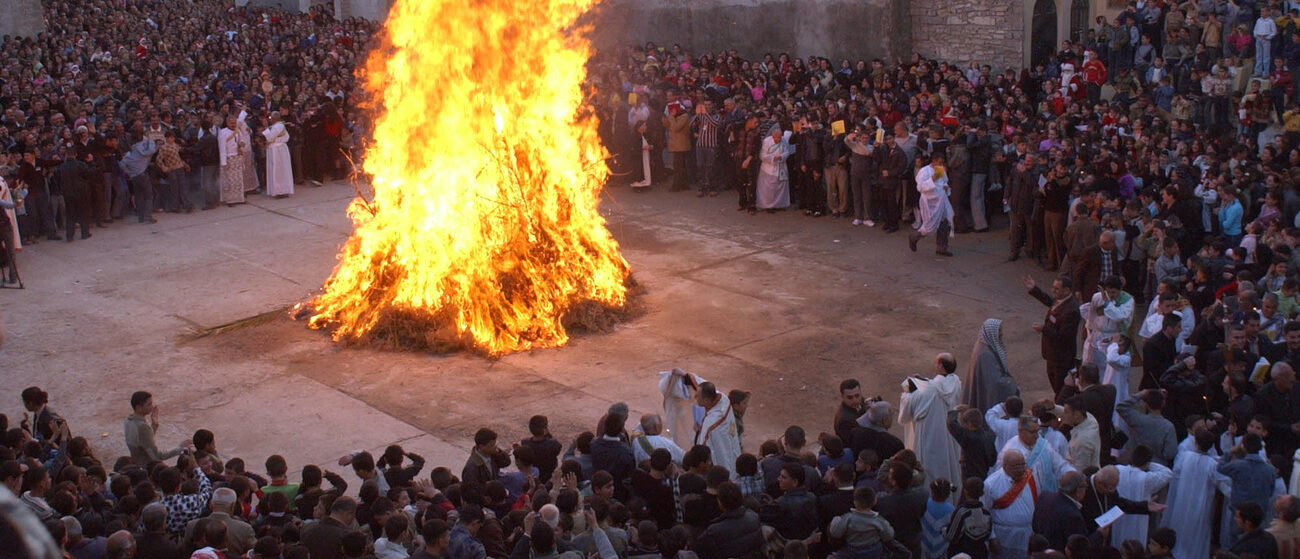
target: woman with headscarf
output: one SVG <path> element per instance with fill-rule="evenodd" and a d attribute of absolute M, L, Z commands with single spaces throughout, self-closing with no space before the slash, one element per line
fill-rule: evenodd
<path fill-rule="evenodd" d="M 786 159 L 795 152 L 795 148 L 788 142 L 792 132 L 782 130 L 779 124 L 772 126 L 769 134 L 763 141 L 760 151 L 761 167 L 758 175 L 756 192 L 757 208 L 770 212 L 789 207 L 789 181 Z"/>
<path fill-rule="evenodd" d="M 963 383 L 963 403 L 984 412 L 1011 396 L 1018 396 L 1020 392 L 1016 383 L 1010 374 L 1001 334 L 1001 320 L 990 318 L 985 321 L 973 350 L 969 372 Z"/>

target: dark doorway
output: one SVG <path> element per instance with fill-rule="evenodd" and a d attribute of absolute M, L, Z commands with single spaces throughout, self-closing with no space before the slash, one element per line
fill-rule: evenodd
<path fill-rule="evenodd" d="M 1089 25 L 1090 9 L 1089 0 L 1073 0 L 1071 5 L 1070 18 L 1070 35 L 1072 40 L 1078 42 L 1085 38 Z"/>
<path fill-rule="evenodd" d="M 1036 0 L 1033 10 L 1031 44 L 1031 64 L 1035 67 L 1040 64 L 1046 64 L 1057 46 L 1057 13 L 1055 0 Z"/>

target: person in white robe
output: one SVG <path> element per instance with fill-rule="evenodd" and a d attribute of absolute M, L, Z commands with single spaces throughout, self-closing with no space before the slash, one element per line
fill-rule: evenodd
<path fill-rule="evenodd" d="M 1202 559 L 1210 556 L 1211 549 L 1210 545 L 1215 495 L 1216 489 L 1225 494 L 1230 493 L 1230 479 L 1217 471 L 1218 460 L 1205 452 L 1214 445 L 1213 435 L 1201 429 L 1196 439 L 1197 450 L 1180 452 L 1174 463 L 1167 502 L 1168 506 L 1161 519 L 1161 526 L 1173 529 L 1178 535 L 1172 555 L 1177 559 Z"/>
<path fill-rule="evenodd" d="M 1293 496 L 1300 497 L 1300 449 L 1297 449 L 1293 456 L 1293 465 L 1290 480 L 1288 485 L 1289 493 Z"/>
<path fill-rule="evenodd" d="M 1119 497 L 1143 503 L 1153 498 L 1167 486 L 1173 477 L 1172 470 L 1156 462 L 1150 461 L 1150 456 L 1148 452 L 1141 465 L 1116 465 L 1119 475 L 1116 491 Z M 1142 542 L 1148 541 L 1150 515 L 1125 514 L 1111 526 L 1111 542 L 1118 549 L 1124 540 L 1132 539 Z M 1140 461 L 1135 457 L 1134 462 Z"/>
<path fill-rule="evenodd" d="M 1019 396 L 1020 392 L 1014 378 L 1010 375 L 1006 350 L 1003 344 L 1001 332 L 1002 320 L 990 318 L 982 324 L 979 336 L 973 348 L 969 371 L 963 383 L 963 391 L 962 404 L 985 411 L 1012 396 Z"/>
<path fill-rule="evenodd" d="M 904 445 L 916 453 L 918 461 L 924 466 L 927 486 L 937 478 L 943 478 L 949 481 L 955 489 L 952 494 L 959 495 L 962 479 L 960 465 L 961 449 L 947 429 L 947 414 L 960 404 L 961 381 L 954 373 L 958 364 L 951 354 L 941 353 L 935 359 L 935 378 L 928 380 L 910 378 L 904 381 L 905 390 L 900 399 L 899 423 L 904 427 Z"/>
<path fill-rule="evenodd" d="M 1002 449 L 1006 443 L 1018 435 L 1019 413 L 1007 412 L 1008 402 L 1013 402 L 1018 411 L 1023 411 L 1023 406 L 1018 397 L 1011 397 L 1005 402 L 999 403 L 988 410 L 984 417 L 986 423 L 995 434 L 995 449 Z"/>
<path fill-rule="evenodd" d="M 237 131 L 241 143 L 245 148 L 242 154 L 243 171 L 242 178 L 244 192 L 259 190 L 259 182 L 256 173 L 256 165 L 252 145 L 252 130 L 247 123 L 247 110 L 241 110 L 237 118 Z"/>
<path fill-rule="evenodd" d="M 1009 451 L 1017 451 L 1023 458 L 1026 464 L 1032 471 L 1040 491 L 1056 491 L 1058 481 L 1065 472 L 1077 470 L 1044 439 L 1039 436 L 1039 421 L 1030 415 L 1020 418 L 1018 436 L 1012 439 L 1001 449 L 1002 455 Z"/>
<path fill-rule="evenodd" d="M 637 464 L 650 459 L 650 455 L 654 450 L 662 448 L 668 450 L 674 463 L 680 464 L 684 456 L 684 450 L 670 438 L 662 435 L 663 427 L 663 419 L 657 414 L 643 414 L 640 420 L 639 426 L 632 434 L 632 445 L 635 459 Z"/>
<path fill-rule="evenodd" d="M 678 368 L 668 371 L 659 372 L 659 390 L 663 397 L 665 432 L 680 448 L 690 448 L 694 443 L 696 431 L 695 426 L 698 422 L 696 412 L 698 407 L 695 403 L 697 388 L 707 380 Z M 698 409 L 699 416 L 703 416 L 703 409 Z"/>
<path fill-rule="evenodd" d="M 736 460 L 742 452 L 740 444 L 739 433 L 734 411 L 726 394 L 720 393 L 712 383 L 704 382 L 699 385 L 696 397 L 697 404 L 705 410 L 694 443 L 710 447 L 712 462 L 716 465 L 726 467 L 734 473 Z"/>
<path fill-rule="evenodd" d="M 1127 400 L 1130 394 L 1130 376 L 1132 360 L 1131 341 L 1122 334 L 1116 334 L 1105 347 L 1106 355 L 1106 368 L 1102 383 L 1116 387 L 1116 398 L 1113 405 L 1117 406 L 1119 402 Z M 1112 424 L 1119 430 L 1128 433 L 1128 427 L 1119 416 L 1118 412 L 1112 412 Z"/>
<path fill-rule="evenodd" d="M 915 253 L 917 249 L 917 244 L 922 237 L 932 234 L 936 234 L 936 255 L 952 256 L 948 249 L 954 212 L 948 198 L 949 194 L 948 180 L 946 174 L 943 155 L 937 152 L 931 158 L 931 163 L 918 171 L 916 177 L 917 189 L 920 195 L 919 206 L 921 221 L 920 227 L 909 235 L 909 247 Z"/>
<path fill-rule="evenodd" d="M 278 197 L 290 196 L 294 193 L 293 173 L 290 153 L 287 143 L 290 138 L 279 111 L 270 114 L 270 126 L 261 132 L 266 140 L 266 169 L 267 195 Z"/>
<path fill-rule="evenodd" d="M 790 206 L 789 180 L 787 162 L 788 157 L 795 153 L 795 148 L 789 142 L 792 133 L 788 131 L 783 132 L 779 125 L 774 125 L 768 136 L 764 138 L 760 151 L 761 164 L 756 185 L 756 208 L 770 212 Z"/>
<path fill-rule="evenodd" d="M 984 493 L 980 500 L 990 511 L 993 523 L 993 538 L 999 543 L 999 552 L 992 556 L 996 559 L 1025 559 L 1028 555 L 1029 540 L 1033 533 L 1032 524 L 1036 501 L 1041 490 L 1036 484 L 1036 479 L 1027 468 L 1024 456 L 1015 450 L 1008 450 L 999 455 L 1000 467 L 990 474 L 984 482 Z"/>
<path fill-rule="evenodd" d="M 18 226 L 16 208 L 21 200 L 15 200 L 13 192 L 3 178 L 0 178 L 0 201 L 5 202 L 4 217 L 9 222 L 11 234 L 10 239 L 6 239 L 14 251 L 22 251 L 21 235 Z"/>
<path fill-rule="evenodd" d="M 1134 301 L 1132 296 L 1122 290 L 1122 280 L 1117 275 L 1102 279 L 1099 291 L 1093 295 L 1090 301 L 1080 306 L 1080 314 L 1084 319 L 1087 336 L 1083 350 L 1082 362 L 1097 365 L 1100 370 L 1105 365 L 1106 353 L 1105 346 L 1116 334 L 1127 332 L 1134 313 Z"/>
<path fill-rule="evenodd" d="M 653 182 L 651 171 L 651 153 L 653 146 L 646 137 L 647 129 L 647 123 L 643 120 L 634 123 L 632 127 L 636 133 L 637 141 L 640 147 L 642 170 L 642 179 L 638 181 L 634 182 L 630 185 L 633 189 L 642 189 L 651 186 Z"/>
<path fill-rule="evenodd" d="M 243 142 L 239 133 L 239 126 L 236 117 L 227 117 L 225 127 L 218 131 L 220 194 L 220 202 L 230 205 L 244 203 L 244 163 L 243 152 L 248 150 L 248 146 Z"/>

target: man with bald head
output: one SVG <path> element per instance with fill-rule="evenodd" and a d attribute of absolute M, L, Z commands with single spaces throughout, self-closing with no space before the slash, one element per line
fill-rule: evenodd
<path fill-rule="evenodd" d="M 1026 465 L 1024 455 L 1016 450 L 1006 450 L 1001 457 L 1001 467 L 990 475 L 984 482 L 984 493 L 980 500 L 990 510 L 994 525 L 993 531 L 1000 548 L 995 559 L 1023 559 L 1027 558 L 1029 540 L 1033 532 L 1032 522 L 1038 497 L 1038 487 L 1033 474 Z"/>
<path fill-rule="evenodd" d="M 1118 276 L 1122 274 L 1121 262 L 1117 248 L 1115 234 L 1111 231 L 1102 231 L 1098 237 L 1097 243 L 1086 249 L 1078 266 L 1071 270 L 1072 279 L 1081 299 L 1085 300 L 1097 291 L 1100 281 L 1112 275 Z"/>
<path fill-rule="evenodd" d="M 1166 506 L 1157 502 L 1153 499 L 1145 502 L 1133 501 L 1119 496 L 1117 492 L 1119 481 L 1119 471 L 1114 465 L 1109 465 L 1102 468 L 1096 473 L 1089 477 L 1083 501 L 1082 513 L 1089 526 L 1089 531 L 1097 529 L 1096 518 L 1115 506 L 1127 514 L 1144 515 L 1165 510 Z"/>
<path fill-rule="evenodd" d="M 1296 450 L 1300 428 L 1300 383 L 1296 383 L 1296 373 L 1288 362 L 1282 361 L 1273 365 L 1271 371 L 1271 380 L 1257 392 L 1254 398 L 1256 414 L 1267 419 L 1267 436 L 1264 440 L 1265 447 L 1270 454 L 1279 454 L 1290 459 Z M 1290 471 L 1282 471 L 1282 479 L 1289 479 Z M 1284 462 L 1289 466 L 1293 461 L 1288 459 Z"/>
<path fill-rule="evenodd" d="M 125 530 L 121 530 L 114 533 L 108 538 L 107 545 L 107 552 L 106 557 L 109 559 L 133 559 L 136 555 L 136 549 L 135 540 L 132 534 Z"/>
<path fill-rule="evenodd" d="M 1080 472 L 1072 471 L 1060 476 L 1058 492 L 1043 492 L 1035 504 L 1032 526 L 1035 533 L 1043 535 L 1049 542 L 1049 547 L 1060 550 L 1065 548 L 1067 540 L 1073 535 L 1088 535 L 1091 530 L 1081 512 L 1087 489 L 1087 478 Z"/>
<path fill-rule="evenodd" d="M 685 452 L 670 438 L 662 435 L 663 427 L 663 421 L 660 415 L 652 413 L 642 414 L 640 421 L 641 435 L 633 437 L 632 442 L 636 463 L 640 464 L 649 460 L 654 450 L 660 448 L 668 450 L 674 463 L 680 464 Z M 727 464 L 728 469 L 734 468 L 734 464 Z"/>
<path fill-rule="evenodd" d="M 173 541 L 166 531 L 167 509 L 162 503 L 156 501 L 145 506 L 141 513 L 141 523 L 144 530 L 135 544 L 137 556 L 164 559 L 180 559 L 189 556 L 177 543 Z"/>
<path fill-rule="evenodd" d="M 235 491 L 229 488 L 220 488 L 214 491 L 209 503 L 211 514 L 207 517 L 226 525 L 227 542 L 226 549 L 232 555 L 243 555 L 252 548 L 256 541 L 254 529 L 246 522 L 232 515 L 237 505 L 237 496 Z M 186 541 L 191 541 L 198 519 L 188 522 L 185 528 Z"/>
<path fill-rule="evenodd" d="M 961 379 L 954 373 L 958 364 L 950 353 L 942 353 L 936 356 L 933 367 L 935 376 L 928 381 L 914 378 L 906 379 L 903 384 L 904 390 L 900 400 L 899 422 L 904 426 L 904 439 L 906 446 L 915 452 L 920 463 L 925 465 L 927 484 L 941 477 L 950 481 L 956 490 L 953 495 L 959 494 L 959 487 L 962 479 L 960 465 L 961 451 L 956 441 L 947 431 L 947 413 L 960 404 L 962 389 Z"/>
<path fill-rule="evenodd" d="M 1283 495 L 1276 498 L 1273 503 L 1274 517 L 1266 531 L 1273 536 L 1277 542 L 1279 551 L 1279 559 L 1295 559 L 1300 556 L 1300 498 L 1293 495 Z"/>

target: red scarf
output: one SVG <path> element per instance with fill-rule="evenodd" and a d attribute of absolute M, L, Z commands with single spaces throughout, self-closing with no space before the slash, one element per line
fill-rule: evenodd
<path fill-rule="evenodd" d="M 1013 484 L 1009 490 L 1002 496 L 993 502 L 993 509 L 1005 509 L 1012 505 L 1019 497 L 1023 491 L 1027 484 L 1030 489 L 1033 499 L 1036 503 L 1038 496 L 1036 482 L 1034 478 L 1032 469 L 1027 469 L 1022 478 Z"/>

